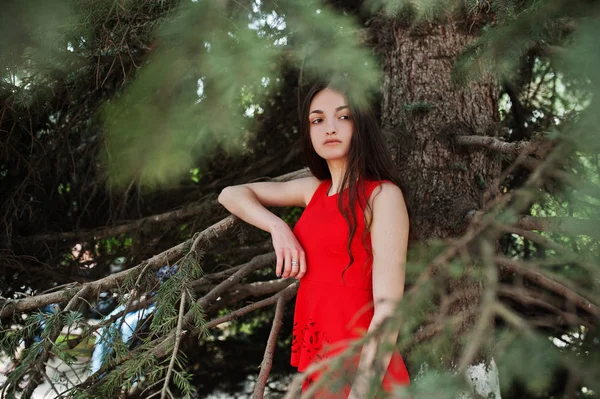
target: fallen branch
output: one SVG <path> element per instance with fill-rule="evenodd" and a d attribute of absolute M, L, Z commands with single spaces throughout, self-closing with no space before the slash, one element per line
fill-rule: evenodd
<path fill-rule="evenodd" d="M 220 236 L 229 230 L 240 220 L 236 217 L 231 215 L 209 227 L 194 237 L 183 242 L 145 261 L 134 267 L 83 285 L 89 287 L 87 297 L 94 296 L 103 291 L 120 286 L 129 276 L 138 274 L 145 269 L 151 272 L 167 264 L 173 264 L 188 252 L 190 247 L 201 242 L 206 244 L 199 249 L 205 249 L 209 244 L 211 240 Z M 0 319 L 15 314 L 37 309 L 46 305 L 67 303 L 79 290 L 80 284 L 72 284 L 64 289 L 46 294 L 28 297 L 16 300 L 7 299 L 0 301 Z M 277 177 L 272 181 L 286 181 L 310 175 L 305 168 L 291 173 Z"/>
<path fill-rule="evenodd" d="M 130 269 L 117 273 L 108 276 L 93 282 L 83 284 L 83 286 L 88 287 L 86 298 L 92 297 L 103 291 L 119 286 L 131 275 L 139 273 L 148 265 L 148 271 L 156 270 L 166 264 L 170 264 L 177 260 L 187 252 L 186 250 L 191 243 L 190 239 L 153 257 Z M 50 304 L 60 304 L 68 302 L 79 290 L 81 286 L 80 284 L 73 284 L 64 289 L 50 293 L 28 297 L 22 299 L 14 300 L 7 299 L 0 302 L 0 319 L 17 313 L 31 311 Z M 235 220 L 230 217 L 212 226 L 200 234 L 213 235 L 220 231 L 226 231 L 234 224 Z"/>
<path fill-rule="evenodd" d="M 120 224 L 115 226 L 105 227 L 91 230 L 87 230 L 64 232 L 52 232 L 43 234 L 21 237 L 14 237 L 14 241 L 25 244 L 32 243 L 52 241 L 75 241 L 96 240 L 108 237 L 112 237 L 131 232 L 140 230 L 147 226 L 157 225 L 162 227 L 167 222 L 172 221 L 176 222 L 190 218 L 206 212 L 206 209 L 211 206 L 215 206 L 214 201 L 203 201 L 195 203 L 189 204 L 179 209 L 159 214 L 146 217 L 127 223 Z"/>
<path fill-rule="evenodd" d="M 296 295 L 298 288 L 298 283 L 294 283 L 278 293 L 270 297 L 247 306 L 233 311 L 226 315 L 209 321 L 206 325 L 207 328 L 213 328 L 223 323 L 228 322 L 261 308 L 272 305 L 276 303 L 280 296 L 290 299 Z M 194 330 L 193 333 L 196 334 L 198 330 Z"/>
<path fill-rule="evenodd" d="M 277 301 L 276 309 L 271 331 L 269 336 L 264 355 L 260 368 L 260 372 L 254 390 L 253 399 L 263 399 L 265 387 L 272 367 L 273 358 L 278 336 L 283 323 L 282 321 L 285 304 L 287 300 L 284 296 L 280 296 Z"/>
<path fill-rule="evenodd" d="M 225 307 L 238 302 L 250 296 L 257 297 L 272 294 L 280 291 L 294 282 L 296 280 L 289 278 L 291 279 L 282 279 L 251 283 L 249 284 L 243 284 L 232 287 L 231 293 L 223 296 L 211 306 L 207 310 L 207 312 L 215 312 Z"/>

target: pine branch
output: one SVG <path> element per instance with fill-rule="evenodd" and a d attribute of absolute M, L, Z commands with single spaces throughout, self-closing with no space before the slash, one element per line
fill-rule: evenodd
<path fill-rule="evenodd" d="M 223 308 L 238 302 L 248 297 L 260 297 L 278 292 L 285 288 L 295 281 L 292 279 L 281 279 L 277 280 L 273 280 L 233 286 L 231 292 L 221 297 L 218 302 L 215 303 L 207 309 L 207 312 L 213 313 Z"/>
<path fill-rule="evenodd" d="M 473 329 L 469 336 L 468 342 L 459 359 L 457 369 L 458 374 L 463 374 L 474 359 L 485 339 L 486 331 L 489 330 L 494 312 L 494 305 L 497 300 L 498 279 L 499 275 L 498 270 L 492 261 L 492 245 L 485 241 L 481 243 L 483 258 L 485 265 L 485 284 L 486 288 L 481 302 L 479 319 L 477 320 Z"/>
<path fill-rule="evenodd" d="M 212 302 L 227 291 L 233 286 L 237 285 L 247 276 L 257 270 L 259 270 L 275 260 L 274 252 L 257 256 L 245 264 L 243 264 L 235 274 L 228 278 L 204 296 L 197 300 L 197 305 L 204 309 L 210 308 Z M 165 356 L 169 353 L 171 344 L 176 341 L 177 337 L 176 331 L 172 331 L 164 337 L 157 337 L 149 346 L 152 347 L 151 354 L 157 358 L 161 358 Z M 183 331 L 190 331 L 195 336 L 201 335 L 206 329 L 212 328 L 226 321 L 217 319 L 217 324 L 215 321 L 209 322 L 202 328 L 197 328 L 194 324 L 194 312 L 190 310 L 184 315 L 183 322 Z M 242 315 L 259 308 L 273 304 L 267 300 L 264 300 L 247 307 L 240 313 L 233 312 L 231 319 L 238 315 Z M 80 385 L 80 388 L 86 389 L 98 382 L 97 376 L 101 375 L 108 370 L 102 368 L 84 383 Z M 111 366 L 118 366 L 138 355 L 140 350 L 145 349 L 141 347 L 121 357 L 118 364 Z M 269 299 L 276 301 L 279 295 L 290 295 L 288 287 Z"/>
<path fill-rule="evenodd" d="M 534 269 L 534 264 L 530 263 L 526 266 L 521 262 L 501 256 L 495 256 L 494 261 L 503 268 L 508 271 L 523 275 L 540 286 L 545 288 L 561 296 L 596 318 L 600 318 L 600 308 L 589 300 L 580 295 L 572 289 L 561 283 L 551 278 L 546 276 L 541 272 Z"/>
<path fill-rule="evenodd" d="M 226 315 L 207 322 L 203 329 L 195 328 L 191 328 L 190 334 L 194 336 L 198 336 L 206 329 L 213 328 L 221 324 L 235 319 L 261 308 L 274 305 L 280 297 L 284 297 L 287 301 L 297 294 L 298 283 L 294 283 L 276 294 L 270 297 L 252 304 L 240 309 L 233 311 Z M 164 338 L 157 338 L 147 347 L 151 347 L 150 354 L 159 359 L 164 357 L 169 354 L 170 347 L 169 343 L 176 339 L 176 334 L 173 332 Z M 79 385 L 79 389 L 89 389 L 101 381 L 98 376 L 108 371 L 103 367 L 87 380 L 83 383 Z M 119 365 L 139 354 L 140 349 L 137 349 L 122 357 L 121 361 L 116 365 L 112 365 L 115 367 Z M 185 318 L 184 317 L 182 334 L 189 331 L 186 326 Z"/>
<path fill-rule="evenodd" d="M 280 291 L 294 282 L 292 279 L 281 279 L 268 281 L 234 285 L 231 289 L 231 293 L 224 295 L 220 299 L 207 309 L 207 313 L 213 313 L 231 304 L 251 296 L 257 297 L 275 293 Z M 101 328 L 111 324 L 128 312 L 146 308 L 150 305 L 155 302 L 153 296 L 130 306 L 128 311 L 125 309 L 117 313 L 87 329 L 85 333 L 64 341 L 68 348 L 72 349 L 90 336 L 96 331 Z M 196 280 L 191 287 L 200 290 L 215 280 L 232 275 L 236 271 L 242 268 L 244 264 L 230 268 L 224 271 L 204 276 L 200 279 Z"/>
<path fill-rule="evenodd" d="M 77 231 L 48 233 L 36 235 L 20 237 L 16 237 L 13 239 L 25 245 L 32 243 L 54 241 L 83 241 L 92 239 L 97 240 L 104 238 L 117 236 L 146 228 L 148 226 L 162 226 L 167 222 L 177 222 L 194 217 L 207 212 L 211 207 L 216 206 L 214 200 L 204 200 L 199 202 L 188 204 L 179 209 L 146 217 L 127 223 L 120 224 L 115 226 L 97 228 L 97 229 Z"/>
<path fill-rule="evenodd" d="M 544 217 L 524 216 L 519 218 L 517 225 L 520 229 L 532 231 L 533 230 L 556 232 L 566 234 L 573 234 L 574 232 L 596 238 L 598 238 L 600 234 L 597 221 L 586 219 L 571 217 Z"/>
<path fill-rule="evenodd" d="M 567 312 L 560 309 L 558 305 L 553 303 L 554 301 L 549 297 L 543 293 L 536 290 L 534 292 L 530 289 L 523 287 L 520 288 L 504 285 L 499 288 L 498 292 L 499 296 L 509 298 L 526 306 L 536 306 L 545 309 L 558 316 L 571 325 L 576 326 L 582 325 L 591 328 L 592 324 L 588 321 L 574 313 Z"/>
<path fill-rule="evenodd" d="M 145 269 L 149 272 L 157 269 L 167 264 L 173 264 L 183 256 L 189 252 L 187 249 L 196 245 L 195 250 L 207 247 L 211 240 L 220 236 L 233 227 L 240 220 L 236 217 L 231 215 L 206 229 L 192 238 L 153 257 L 132 268 L 83 285 L 84 287 L 88 287 L 87 293 L 88 297 L 96 295 L 100 292 L 120 286 L 130 275 L 136 275 L 140 273 Z M 69 301 L 78 290 L 76 284 L 64 289 L 46 294 L 29 297 L 17 300 L 4 300 L 0 302 L 0 318 L 2 318 L 18 313 L 34 310 L 46 305 L 53 304 L 60 304 Z M 204 246 L 199 246 L 201 242 Z"/>
<path fill-rule="evenodd" d="M 186 290 L 184 289 L 181 296 L 180 303 L 178 319 L 175 335 L 175 342 L 174 346 L 172 350 L 172 354 L 165 379 L 162 391 L 161 392 L 161 399 L 166 399 L 170 381 L 173 370 L 175 363 L 177 357 L 179 352 L 179 346 L 181 341 L 182 335 L 183 321 L 183 317 L 185 310 Z"/>
<path fill-rule="evenodd" d="M 593 183 L 585 180 L 578 176 L 555 167 L 547 168 L 544 173 L 548 176 L 563 184 L 571 187 L 579 191 L 584 194 L 597 198 L 600 198 L 600 187 Z M 520 162 L 523 166 L 532 172 L 540 168 L 542 162 L 531 157 L 526 157 Z"/>
<path fill-rule="evenodd" d="M 259 270 L 270 264 L 274 263 L 276 259 L 275 252 L 270 252 L 270 253 L 259 255 L 253 258 L 245 264 L 234 274 L 225 280 L 204 296 L 198 300 L 198 305 L 205 309 L 209 307 L 213 301 L 239 283 L 248 275 L 257 270 Z M 188 323 L 190 314 L 186 315 L 186 323 Z"/>
<path fill-rule="evenodd" d="M 597 266 L 582 259 L 583 258 L 566 247 L 555 242 L 537 233 L 520 229 L 495 221 L 494 226 L 501 231 L 505 233 L 514 234 L 518 235 L 526 239 L 556 252 L 561 258 L 562 262 L 573 262 L 587 270 L 589 272 L 593 273 L 597 270 Z"/>
<path fill-rule="evenodd" d="M 276 309 L 271 331 L 269 336 L 264 355 L 260 368 L 260 372 L 254 390 L 253 399 L 263 399 L 265 387 L 272 367 L 273 358 L 277 340 L 282 324 L 283 313 L 286 301 L 286 297 L 280 296 L 277 301 Z"/>
<path fill-rule="evenodd" d="M 205 213 L 211 209 L 219 207 L 215 198 L 210 199 L 205 199 L 198 202 L 188 204 L 179 209 L 138 219 L 134 221 L 114 226 L 106 227 L 90 230 L 66 232 L 60 232 L 48 233 L 30 236 L 16 237 L 14 240 L 24 244 L 51 241 L 79 241 L 92 239 L 97 240 L 103 238 L 116 236 L 145 228 L 147 226 L 161 226 L 168 222 L 176 222 L 194 217 L 200 214 Z M 305 169 L 300 170 L 276 177 L 271 181 L 286 181 L 308 176 L 311 174 Z M 221 187 L 218 183 L 208 187 L 210 188 Z M 236 177 L 240 171 L 236 171 Z"/>
<path fill-rule="evenodd" d="M 43 380 L 43 376 L 45 372 L 44 368 L 50 356 L 52 347 L 55 343 L 59 335 L 62 328 L 62 322 L 59 317 L 51 327 L 52 330 L 43 345 L 42 352 L 30 367 L 34 370 L 21 396 L 22 399 L 30 399 L 34 391 Z M 88 286 L 83 286 L 73 297 L 62 312 L 66 313 L 74 309 L 79 305 L 79 301 L 89 293 L 90 287 Z M 15 382 L 18 386 L 19 381 Z"/>
<path fill-rule="evenodd" d="M 261 308 L 275 304 L 281 295 L 289 299 L 297 294 L 298 283 L 293 283 L 282 291 L 266 299 L 259 301 L 240 309 L 233 311 L 226 315 L 212 320 L 206 324 L 206 328 L 213 328 L 223 323 L 234 320 L 239 317 Z"/>
<path fill-rule="evenodd" d="M 119 312 L 86 329 L 84 333 L 72 338 L 63 341 L 69 349 L 73 349 L 82 342 L 87 339 L 96 331 L 113 323 L 118 320 L 129 312 L 147 308 L 150 305 L 155 302 L 153 297 L 149 297 L 132 305 L 127 310 L 126 308 Z"/>
<path fill-rule="evenodd" d="M 528 231 L 546 231 L 560 233 L 568 235 L 579 234 L 585 235 L 596 238 L 600 237 L 600 233 L 597 227 L 598 225 L 596 220 L 564 216 L 548 217 L 539 217 L 527 215 L 520 217 L 514 225 L 521 230 Z M 479 211 L 468 215 L 469 218 L 476 218 L 481 217 L 485 214 Z"/>

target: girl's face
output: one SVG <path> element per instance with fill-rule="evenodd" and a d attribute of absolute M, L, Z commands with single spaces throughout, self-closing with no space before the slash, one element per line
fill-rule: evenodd
<path fill-rule="evenodd" d="M 308 118 L 310 123 L 310 136 L 313 147 L 318 155 L 327 160 L 342 160 L 347 158 L 354 127 L 349 107 L 345 97 L 340 92 L 327 88 L 317 93 L 313 98 L 310 105 Z"/>

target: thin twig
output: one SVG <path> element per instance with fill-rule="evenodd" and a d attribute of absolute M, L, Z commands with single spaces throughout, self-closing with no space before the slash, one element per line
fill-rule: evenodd
<path fill-rule="evenodd" d="M 165 379 L 161 395 L 161 399 L 166 399 L 167 394 L 170 381 L 176 359 L 178 355 L 180 342 L 181 342 L 183 323 L 183 318 L 185 311 L 186 290 L 183 288 L 180 303 L 178 319 L 176 330 L 174 347 L 173 347 L 171 359 L 169 365 Z"/>

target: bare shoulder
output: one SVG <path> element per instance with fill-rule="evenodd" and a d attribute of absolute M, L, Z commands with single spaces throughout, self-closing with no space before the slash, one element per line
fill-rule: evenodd
<path fill-rule="evenodd" d="M 386 181 L 380 184 L 379 187 L 374 190 L 369 199 L 372 207 L 374 219 L 382 218 L 399 219 L 407 219 L 408 217 L 404 196 L 401 189 L 396 184 Z"/>
<path fill-rule="evenodd" d="M 302 178 L 294 180 L 300 187 L 300 188 L 304 194 L 304 206 L 307 206 L 321 182 L 320 180 L 313 176 Z"/>
<path fill-rule="evenodd" d="M 395 184 L 389 181 L 384 181 L 379 185 L 381 194 L 385 197 L 392 199 L 396 198 L 397 199 L 404 198 L 403 195 L 402 190 Z"/>

